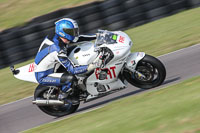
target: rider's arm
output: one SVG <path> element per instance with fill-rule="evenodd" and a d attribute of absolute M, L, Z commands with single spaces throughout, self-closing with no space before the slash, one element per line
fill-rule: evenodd
<path fill-rule="evenodd" d="M 60 54 L 58 54 L 57 59 L 61 64 L 63 66 L 67 69 L 67 71 L 71 73 L 72 74 L 79 74 L 87 72 L 88 65 L 79 66 L 75 66 L 71 60 L 65 55 L 67 54 L 62 53 Z"/>
<path fill-rule="evenodd" d="M 86 35 L 80 35 L 78 41 L 76 42 L 86 41 L 90 41 L 96 39 L 96 34 L 90 34 Z"/>

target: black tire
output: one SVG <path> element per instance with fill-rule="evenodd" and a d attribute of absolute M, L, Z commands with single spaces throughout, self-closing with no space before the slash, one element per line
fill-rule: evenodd
<path fill-rule="evenodd" d="M 143 78 L 140 76 L 135 72 L 130 72 L 129 70 L 125 69 L 124 68 L 123 75 L 128 82 L 134 86 L 144 89 L 150 89 L 158 86 L 162 84 L 165 79 L 166 75 L 166 70 L 162 62 L 156 58 L 152 56 L 148 55 L 144 55 L 146 56 L 141 60 L 139 61 L 137 65 L 136 70 L 145 76 L 145 78 Z"/>
<path fill-rule="evenodd" d="M 69 104 L 67 105 L 61 105 L 45 106 L 39 106 L 37 105 L 41 111 L 42 110 L 45 113 L 49 115 L 59 117 L 63 116 L 68 115 L 75 112 L 78 109 L 79 105 L 80 104 L 75 105 Z M 35 99 L 37 98 L 42 99 L 46 99 L 43 96 L 44 93 L 49 90 L 49 87 L 48 86 L 44 86 L 40 85 L 35 89 L 34 98 Z M 52 93 L 56 94 L 58 93 L 58 90 L 53 90 L 56 91 Z"/>

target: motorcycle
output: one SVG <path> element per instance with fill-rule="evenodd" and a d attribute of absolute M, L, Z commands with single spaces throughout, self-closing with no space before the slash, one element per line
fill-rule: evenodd
<path fill-rule="evenodd" d="M 71 46 L 68 55 L 69 59 L 76 65 L 87 65 L 91 63 L 99 56 L 99 67 L 92 71 L 83 74 L 75 75 L 77 79 L 72 82 L 72 88 L 68 94 L 67 98 L 63 100 L 59 100 L 58 96 L 60 92 L 60 86 L 48 86 L 38 85 L 34 93 L 34 97 L 33 104 L 35 104 L 44 112 L 49 115 L 58 117 L 70 114 L 76 111 L 79 106 L 81 101 L 88 102 L 92 100 L 112 93 L 126 88 L 128 83 L 134 86 L 138 87 L 142 89 L 150 89 L 158 86 L 162 84 L 165 79 L 166 75 L 166 71 L 165 67 L 161 61 L 154 57 L 146 54 L 143 52 L 137 52 L 131 53 L 131 48 L 133 44 L 131 40 L 127 34 L 121 31 L 115 31 L 99 30 L 95 42 L 83 42 L 77 45 Z M 37 83 L 34 72 L 37 68 L 36 63 L 32 63 L 21 67 L 15 70 L 13 65 L 11 69 L 15 78 L 26 81 L 33 82 Z M 46 44 L 51 45 L 54 43 L 46 38 L 41 44 Z M 61 66 L 54 71 L 63 73 L 67 71 Z M 79 102 L 74 105 L 72 101 L 73 97 L 79 97 Z"/>

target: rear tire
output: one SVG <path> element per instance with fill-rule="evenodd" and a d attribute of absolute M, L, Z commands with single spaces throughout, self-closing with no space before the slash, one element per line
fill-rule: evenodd
<path fill-rule="evenodd" d="M 146 77 L 144 78 L 142 77 L 135 72 L 131 72 L 131 71 L 125 68 L 123 72 L 123 75 L 128 82 L 134 86 L 144 89 L 150 89 L 158 86 L 162 84 L 164 81 L 166 77 L 166 70 L 162 62 L 156 58 L 152 56 L 148 55 L 144 55 L 146 56 L 141 60 L 138 63 L 136 69 L 136 71 L 140 73 Z"/>
<path fill-rule="evenodd" d="M 67 105 L 59 105 L 45 106 L 41 106 L 37 105 L 41 111 L 42 110 L 45 113 L 49 115 L 59 117 L 63 116 L 68 115 L 75 112 L 78 109 L 79 105 L 80 104 L 75 105 L 69 104 L 65 104 Z M 39 86 L 35 89 L 34 98 L 35 99 L 47 99 L 44 96 L 47 91 L 49 90 L 49 87 L 47 86 L 37 85 Z M 55 98 L 52 98 L 57 100 L 57 96 L 59 92 L 59 90 L 54 90 L 53 95 L 55 96 L 51 96 Z"/>

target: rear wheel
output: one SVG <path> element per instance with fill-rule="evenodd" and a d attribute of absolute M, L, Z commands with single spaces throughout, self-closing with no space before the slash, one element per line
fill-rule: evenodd
<path fill-rule="evenodd" d="M 53 116 L 59 117 L 73 113 L 78 109 L 79 105 L 80 104 L 74 105 L 68 101 L 67 104 L 61 105 L 55 105 L 41 106 L 37 105 L 39 108 L 41 110 L 47 114 Z M 34 94 L 34 98 L 35 100 L 38 99 L 47 99 L 47 95 L 50 88 L 51 87 L 39 85 L 36 89 Z M 49 98 L 50 99 L 57 100 L 58 95 L 59 93 L 59 91 L 56 87 L 51 94 Z"/>
<path fill-rule="evenodd" d="M 145 89 L 150 89 L 154 87 L 156 87 L 162 84 L 165 79 L 166 75 L 166 70 L 164 66 L 161 61 L 154 57 L 149 55 L 145 55 L 145 57 L 137 63 L 136 71 L 134 72 L 129 71 L 131 70 L 125 69 L 124 68 L 123 75 L 128 82 L 133 85 L 140 88 Z"/>

